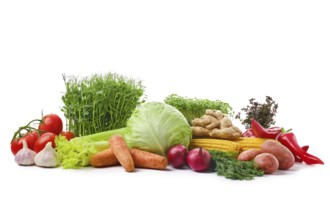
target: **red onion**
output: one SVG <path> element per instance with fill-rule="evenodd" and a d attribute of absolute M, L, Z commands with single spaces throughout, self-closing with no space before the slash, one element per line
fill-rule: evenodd
<path fill-rule="evenodd" d="M 196 148 L 190 151 L 189 152 L 187 158 L 187 162 L 190 168 L 195 171 L 197 172 L 201 172 L 206 171 L 209 167 L 211 159 L 211 156 L 208 151 L 205 150 L 201 148 Z"/>
<path fill-rule="evenodd" d="M 186 157 L 188 152 L 187 148 L 183 145 L 179 144 L 180 145 L 176 145 L 170 148 L 167 153 L 167 157 L 170 164 L 175 168 L 182 168 L 186 163 Z"/>

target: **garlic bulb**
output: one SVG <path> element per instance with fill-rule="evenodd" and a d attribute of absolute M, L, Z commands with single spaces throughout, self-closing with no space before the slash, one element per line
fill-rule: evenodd
<path fill-rule="evenodd" d="M 37 166 L 44 167 L 55 167 L 58 165 L 58 161 L 57 154 L 53 148 L 52 147 L 52 143 L 50 142 L 48 142 L 44 148 L 43 150 L 42 150 L 35 156 L 34 161 Z"/>
<path fill-rule="evenodd" d="M 28 166 L 29 165 L 33 165 L 34 163 L 34 159 L 36 155 L 36 153 L 28 148 L 28 146 L 26 140 L 22 140 L 23 146 L 23 148 L 16 153 L 15 158 L 15 162 L 20 165 Z"/>

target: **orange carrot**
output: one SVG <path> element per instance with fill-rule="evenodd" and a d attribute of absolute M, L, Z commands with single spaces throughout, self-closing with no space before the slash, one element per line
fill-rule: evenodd
<path fill-rule="evenodd" d="M 115 165 L 119 164 L 119 163 L 111 148 L 104 150 L 93 155 L 90 160 L 90 164 L 94 167 L 106 167 Z"/>
<path fill-rule="evenodd" d="M 113 152 L 115 156 L 118 160 L 121 165 L 125 168 L 125 171 L 130 172 L 134 171 L 135 168 L 133 159 L 131 155 L 130 151 L 124 139 L 121 135 L 114 135 L 109 139 L 109 143 Z"/>
<path fill-rule="evenodd" d="M 110 148 L 103 151 L 99 152 L 92 156 L 90 163 L 93 167 L 107 167 L 119 164 L 119 163 L 124 167 L 126 171 L 130 172 L 134 170 L 135 166 L 141 168 L 158 169 L 163 170 L 167 168 L 168 162 L 167 158 L 156 154 L 137 149 L 129 149 L 124 139 L 119 135 L 115 135 L 110 138 L 109 141 Z"/>
<path fill-rule="evenodd" d="M 156 154 L 144 151 L 137 149 L 133 149 L 133 147 L 130 151 L 136 167 L 154 169 L 158 169 L 162 170 L 166 169 L 166 168 L 168 164 L 167 158 Z"/>
<path fill-rule="evenodd" d="M 162 170 L 167 168 L 168 162 L 166 158 L 162 156 L 148 152 L 137 149 L 130 149 L 130 152 L 134 162 L 135 167 L 144 168 L 154 169 L 158 169 Z M 110 148 L 97 153 L 93 155 L 90 161 L 90 164 L 94 167 L 107 167 L 117 165 L 120 163 L 114 154 L 112 149 Z"/>

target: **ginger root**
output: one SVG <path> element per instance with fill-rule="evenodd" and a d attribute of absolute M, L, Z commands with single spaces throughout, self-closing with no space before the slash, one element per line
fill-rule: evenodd
<path fill-rule="evenodd" d="M 197 118 L 191 121 L 193 126 L 204 127 L 210 130 L 212 129 L 220 126 L 220 121 L 218 120 L 214 117 L 210 115 L 204 115 L 200 118 Z"/>
<path fill-rule="evenodd" d="M 203 137 L 210 137 L 230 140 L 234 140 L 239 138 L 240 136 L 241 138 L 242 133 L 238 127 L 234 126 L 233 125 L 231 120 L 220 111 L 218 110 L 213 110 L 207 109 L 204 115 L 200 118 L 195 118 L 192 122 L 192 132 L 194 136 Z"/>
<path fill-rule="evenodd" d="M 226 115 L 224 118 L 220 120 L 220 128 L 228 128 L 232 126 L 233 126 L 231 121 Z"/>
<path fill-rule="evenodd" d="M 220 120 L 224 118 L 224 114 L 219 110 L 215 110 L 207 109 L 206 111 L 206 115 L 210 115 L 214 117 L 220 121 Z"/>
<path fill-rule="evenodd" d="M 239 138 L 240 136 L 241 138 L 241 131 L 236 126 L 232 126 L 230 127 L 219 129 L 212 129 L 210 133 L 209 134 L 210 137 L 212 137 L 224 139 L 234 140 Z"/>
<path fill-rule="evenodd" d="M 203 127 L 193 126 L 192 127 L 192 131 L 194 135 L 194 136 L 205 137 L 209 136 L 209 134 L 211 130 L 208 129 Z"/>

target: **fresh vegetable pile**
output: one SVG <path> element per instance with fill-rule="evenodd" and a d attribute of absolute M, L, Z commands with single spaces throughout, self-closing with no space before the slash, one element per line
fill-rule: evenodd
<path fill-rule="evenodd" d="M 61 136 L 67 140 L 69 140 L 74 137 L 73 133 L 69 131 L 62 131 L 63 127 L 63 123 L 61 118 L 55 114 L 49 114 L 44 116 L 40 119 L 35 119 L 31 121 L 27 124 L 19 128 L 15 133 L 12 139 L 11 144 L 11 150 L 15 157 L 15 161 L 20 165 L 31 165 L 35 164 L 41 167 L 56 167 L 59 163 L 58 157 L 55 151 L 56 146 L 55 141 L 56 137 Z M 39 122 L 37 129 L 31 124 L 35 122 Z"/>
<path fill-rule="evenodd" d="M 248 180 L 281 170 L 288 170 L 297 163 L 316 164 L 323 164 L 322 160 L 308 152 L 309 146 L 300 147 L 294 134 L 279 127 L 269 127 L 275 122 L 274 118 L 278 105 L 268 96 L 264 105 L 251 100 L 253 106 L 242 109 L 248 112 L 246 120 L 242 121 L 248 129 L 243 132 L 236 126 L 232 122 L 230 114 L 232 110 L 229 104 L 217 101 L 184 98 L 176 95 L 172 95 L 166 98 L 164 102 L 144 102 L 139 99 L 143 94 L 143 89 L 140 83 L 120 77 L 116 75 L 109 74 L 105 76 L 94 76 L 79 81 L 76 77 L 69 80 L 64 77 L 67 89 L 66 94 L 62 97 L 64 104 L 63 110 L 70 130 L 64 131 L 62 119 L 57 114 L 48 114 L 33 120 L 22 126 L 15 132 L 10 145 L 16 163 L 23 166 L 36 165 L 40 167 L 48 167 L 79 168 L 89 166 L 97 168 L 102 167 L 122 166 L 128 173 L 141 168 L 160 170 L 165 170 L 170 166 L 176 169 L 182 169 L 186 167 L 196 172 L 214 172 L 218 175 L 235 180 Z"/>

